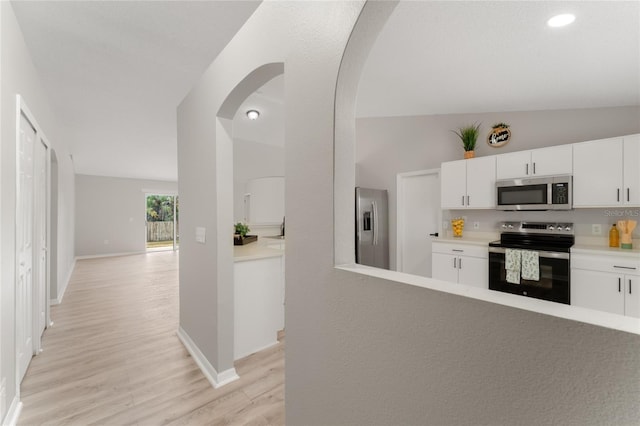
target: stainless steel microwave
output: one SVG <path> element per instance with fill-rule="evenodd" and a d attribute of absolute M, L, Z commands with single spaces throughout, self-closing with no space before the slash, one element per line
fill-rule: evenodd
<path fill-rule="evenodd" d="M 572 210 L 572 175 L 561 175 L 559 176 L 554 176 L 534 178 L 510 179 L 496 181 L 496 200 L 498 210 Z"/>

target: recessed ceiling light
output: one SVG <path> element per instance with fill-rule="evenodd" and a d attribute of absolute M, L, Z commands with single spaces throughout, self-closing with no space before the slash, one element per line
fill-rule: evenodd
<path fill-rule="evenodd" d="M 260 115 L 259 111 L 255 110 L 248 110 L 246 113 L 247 117 L 251 120 L 257 120 Z"/>
<path fill-rule="evenodd" d="M 547 25 L 551 27 L 560 27 L 568 25 L 575 21 L 575 15 L 571 14 L 561 14 L 554 16 L 547 21 Z"/>

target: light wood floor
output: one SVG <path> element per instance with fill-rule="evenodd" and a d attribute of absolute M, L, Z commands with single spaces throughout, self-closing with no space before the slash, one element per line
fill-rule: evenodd
<path fill-rule="evenodd" d="M 44 352 L 33 359 L 21 387 L 21 399 L 24 405 L 19 421 L 20 425 L 87 425 L 92 424 L 115 425 L 214 425 L 223 424 L 284 425 L 284 336 L 276 346 L 235 362 L 240 379 L 218 389 L 213 389 L 176 336 L 178 324 L 178 255 L 172 251 L 139 255 L 78 261 L 62 304 L 51 308 L 54 326 L 45 331 L 43 339 Z"/>

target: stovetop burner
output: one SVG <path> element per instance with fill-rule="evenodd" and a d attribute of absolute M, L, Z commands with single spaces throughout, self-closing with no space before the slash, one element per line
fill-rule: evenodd
<path fill-rule="evenodd" d="M 572 223 L 521 222 L 504 222 L 499 225 L 499 229 L 503 230 L 500 240 L 492 242 L 488 245 L 494 247 L 515 248 L 544 251 L 569 252 L 575 241 L 574 232 Z"/>

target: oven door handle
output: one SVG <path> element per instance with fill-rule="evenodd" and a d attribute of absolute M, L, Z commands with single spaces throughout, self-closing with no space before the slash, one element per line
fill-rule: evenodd
<path fill-rule="evenodd" d="M 536 251 L 540 258 L 568 259 L 570 259 L 570 253 L 562 252 L 538 251 L 540 250 L 528 250 L 531 251 Z M 506 252 L 506 248 L 500 247 L 489 247 L 489 252 L 492 253 L 504 254 Z M 513 249 L 516 250 L 527 250 L 525 249 Z"/>

